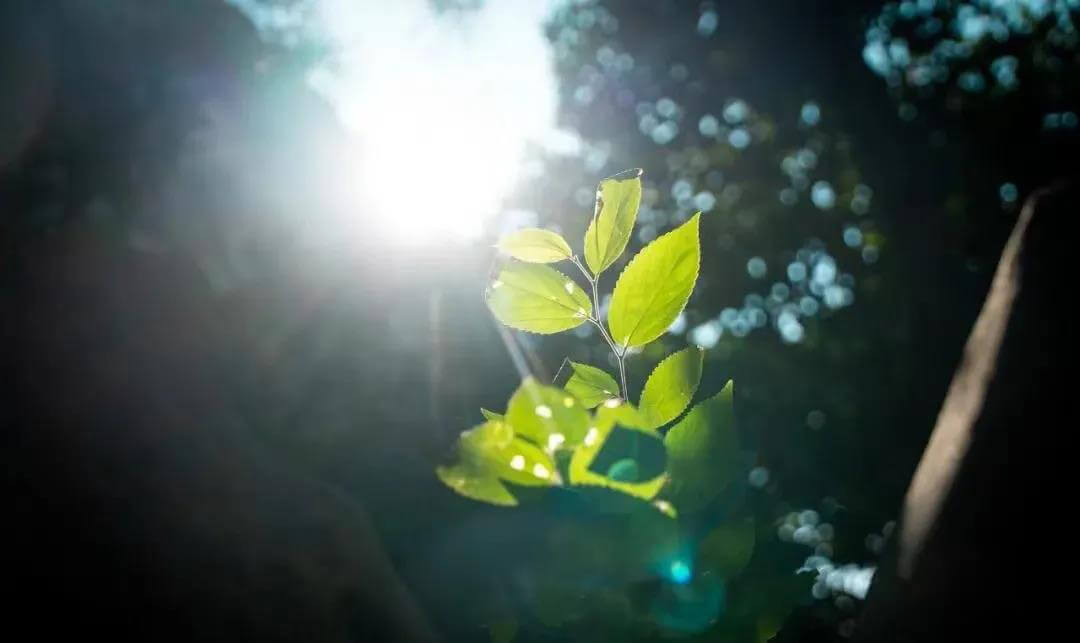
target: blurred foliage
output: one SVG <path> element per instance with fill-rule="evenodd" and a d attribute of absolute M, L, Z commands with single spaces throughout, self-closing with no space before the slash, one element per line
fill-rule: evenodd
<path fill-rule="evenodd" d="M 919 113 L 913 103 L 936 99 L 948 110 L 959 113 L 996 110 L 995 118 L 1001 118 L 1002 103 L 1015 102 L 1023 89 L 1022 102 L 1039 103 L 1046 111 L 1040 121 L 1044 130 L 1074 130 L 1078 125 L 1073 99 L 1080 88 L 1074 71 L 1080 60 L 1080 4 L 1072 0 L 979 0 L 971 3 L 948 0 L 920 0 L 887 3 L 868 25 L 863 57 L 868 67 L 886 81 L 891 93 L 900 100 L 900 117 L 910 121 Z M 1024 124 L 1027 131 L 1036 122 Z"/>

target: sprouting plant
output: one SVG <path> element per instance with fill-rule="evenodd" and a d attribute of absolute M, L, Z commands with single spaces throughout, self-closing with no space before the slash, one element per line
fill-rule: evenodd
<path fill-rule="evenodd" d="M 508 257 L 484 292 L 487 304 L 499 323 L 522 331 L 550 334 L 593 323 L 613 353 L 619 380 L 599 366 L 570 362 L 570 377 L 561 388 L 526 376 L 501 414 L 481 408 L 485 421 L 461 434 L 453 463 L 435 468 L 439 478 L 453 490 L 469 498 L 499 505 L 518 505 L 519 487 L 594 489 L 608 522 L 583 526 L 563 522 L 550 536 L 551 550 L 535 574 L 528 599 L 534 616 L 544 627 L 585 626 L 590 617 L 601 619 L 608 631 L 618 623 L 624 640 L 657 632 L 676 635 L 711 631 L 724 640 L 760 641 L 773 635 L 795 604 L 810 597 L 808 574 L 797 576 L 760 561 L 755 575 L 743 574 L 754 558 L 759 526 L 736 480 L 741 469 L 733 409 L 733 383 L 690 408 L 702 375 L 704 351 L 692 346 L 668 355 L 652 370 L 635 405 L 629 393 L 625 363 L 629 356 L 660 337 L 683 310 L 696 284 L 700 263 L 699 214 L 647 245 L 625 265 L 614 288 L 605 320 L 599 302 L 598 277 L 621 257 L 631 236 L 642 194 L 641 171 L 635 168 L 604 180 L 599 185 L 594 214 L 585 234 L 583 261 L 560 234 L 542 229 L 519 230 L 502 238 L 496 246 Z M 652 441 L 665 458 L 659 475 L 644 475 L 638 460 L 637 441 Z M 587 283 L 588 291 L 549 264 L 565 261 L 575 265 Z M 623 454 L 627 440 L 613 440 L 617 429 L 634 438 L 632 454 Z"/>
<path fill-rule="evenodd" d="M 606 321 L 602 315 L 598 287 L 599 275 L 614 265 L 625 250 L 633 230 L 642 194 L 641 169 L 632 169 L 603 180 L 598 187 L 595 211 L 585 234 L 583 261 L 559 233 L 531 227 L 504 236 L 496 245 L 509 258 L 485 291 L 486 303 L 498 321 L 518 330 L 551 335 L 587 323 L 594 324 L 614 355 L 619 381 L 600 367 L 570 361 L 572 373 L 562 388 L 543 384 L 528 376 L 510 399 L 504 415 L 484 410 L 485 422 L 461 434 L 455 463 L 437 468 L 437 474 L 450 488 L 468 497 L 500 505 L 516 505 L 518 501 L 507 484 L 529 486 L 602 486 L 651 503 L 660 511 L 673 517 L 678 509 L 700 509 L 731 481 L 737 468 L 737 444 L 732 411 L 732 384 L 697 405 L 663 435 L 660 430 L 685 412 L 698 387 L 705 353 L 694 346 L 671 354 L 656 367 L 646 381 L 636 406 L 630 400 L 625 363 L 630 354 L 662 336 L 686 305 L 697 279 L 700 261 L 699 214 L 647 245 L 628 262 L 614 286 Z M 618 461 L 606 471 L 593 471 L 594 462 L 617 426 L 662 442 L 667 457 L 665 471 L 649 480 L 638 480 L 638 466 L 631 458 Z M 565 260 L 575 266 L 586 281 L 589 291 L 551 265 Z"/>

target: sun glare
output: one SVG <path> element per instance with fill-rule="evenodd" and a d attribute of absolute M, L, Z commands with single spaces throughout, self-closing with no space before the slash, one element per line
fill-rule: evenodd
<path fill-rule="evenodd" d="M 557 96 L 550 49 L 542 30 L 549 3 L 526 0 L 489 3 L 474 9 L 437 13 L 427 0 L 405 0 L 387 4 L 323 0 L 321 22 L 337 54 L 310 74 L 311 84 L 328 99 L 355 140 L 359 162 L 346 169 L 342 180 L 352 182 L 358 195 L 357 214 L 365 219 L 365 226 L 397 242 L 415 244 L 474 238 L 482 232 L 484 223 L 500 210 L 503 200 L 515 184 L 528 141 L 540 141 L 553 129 Z"/>

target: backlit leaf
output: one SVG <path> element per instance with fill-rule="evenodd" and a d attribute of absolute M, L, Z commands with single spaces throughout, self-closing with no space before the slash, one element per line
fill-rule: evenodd
<path fill-rule="evenodd" d="M 608 322 L 612 337 L 617 344 L 630 347 L 642 346 L 662 335 L 683 309 L 693 290 L 698 274 L 700 258 L 699 229 L 700 212 L 678 228 L 658 238 L 641 250 L 624 269 L 615 286 L 610 305 Z"/>
<path fill-rule="evenodd" d="M 684 411 L 695 393 L 701 378 L 704 352 L 700 348 L 690 347 L 666 357 L 653 371 L 646 382 L 640 400 L 639 409 L 650 427 L 657 428 L 671 421 Z"/>
<path fill-rule="evenodd" d="M 472 499 L 502 506 L 514 506 L 518 504 L 517 500 L 500 480 L 493 475 L 475 470 L 462 463 L 458 463 L 453 465 L 436 467 L 436 474 L 442 482 L 459 494 Z"/>
<path fill-rule="evenodd" d="M 500 250 L 521 261 L 532 263 L 552 263 L 571 258 L 573 253 L 567 242 L 557 233 L 547 230 L 536 228 L 528 228 L 513 232 L 501 238 L 495 246 Z"/>
<path fill-rule="evenodd" d="M 573 372 L 564 386 L 565 390 L 576 396 L 581 402 L 585 408 L 591 409 L 611 398 L 617 398 L 620 394 L 619 387 L 614 378 L 605 371 L 590 365 L 569 361 Z"/>
<path fill-rule="evenodd" d="M 732 398 L 733 384 L 730 380 L 720 393 L 698 404 L 665 435 L 664 442 L 667 452 L 667 470 L 671 477 L 670 495 L 681 510 L 691 510 L 703 507 L 725 488 L 735 477 L 738 466 L 738 440 L 735 430 Z"/>
<path fill-rule="evenodd" d="M 560 272 L 546 265 L 512 262 L 502 269 L 495 280 L 489 284 L 485 296 L 489 308 L 498 320 L 507 326 L 536 333 L 549 334 L 571 329 L 586 321 L 592 306 L 592 302 L 582 288 Z"/>
<path fill-rule="evenodd" d="M 509 402 L 505 418 L 514 431 L 551 451 L 560 447 L 572 447 L 583 442 L 589 425 L 589 414 L 579 401 L 565 390 L 540 384 L 535 378 L 529 377 L 524 380 Z"/>
<path fill-rule="evenodd" d="M 514 431 L 507 423 L 500 421 L 489 421 L 460 434 L 460 459 L 474 470 L 484 472 L 506 481 L 525 486 L 552 486 L 560 482 L 554 462 L 550 455 L 534 444 L 516 436 Z"/>
<path fill-rule="evenodd" d="M 484 418 L 488 420 L 503 420 L 503 415 L 489 410 L 481 407 L 480 411 Z"/>
<path fill-rule="evenodd" d="M 650 480 L 642 482 L 623 482 L 591 471 L 590 467 L 602 449 L 605 442 L 616 426 L 641 432 L 654 437 L 659 437 L 655 432 L 642 428 L 643 422 L 636 410 L 626 402 L 610 406 L 604 403 L 597 411 L 581 445 L 574 451 L 569 468 L 569 476 L 571 484 L 578 485 L 606 487 L 645 500 L 650 500 L 656 496 L 667 481 L 667 474 L 662 474 Z"/>
<path fill-rule="evenodd" d="M 624 250 L 632 233 L 640 203 L 642 190 L 641 183 L 642 169 L 631 169 L 601 181 L 598 188 L 594 216 L 587 229 L 584 242 L 584 253 L 587 265 L 594 275 L 598 275 L 618 259 Z"/>

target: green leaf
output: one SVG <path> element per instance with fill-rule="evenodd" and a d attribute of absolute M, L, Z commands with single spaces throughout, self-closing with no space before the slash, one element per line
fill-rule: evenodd
<path fill-rule="evenodd" d="M 611 398 L 616 398 L 620 396 L 619 386 L 611 375 L 599 368 L 586 364 L 569 361 L 573 373 L 564 386 L 565 390 L 576 396 L 582 403 L 585 408 L 591 409 Z"/>
<path fill-rule="evenodd" d="M 549 334 L 571 329 L 586 321 L 592 306 L 592 302 L 582 288 L 572 280 L 553 268 L 543 265 L 513 262 L 504 267 L 484 294 L 489 308 L 498 320 L 507 326 L 536 333 Z"/>
<path fill-rule="evenodd" d="M 535 378 L 527 377 L 510 399 L 505 418 L 515 432 L 552 451 L 561 447 L 569 448 L 578 445 L 584 440 L 589 424 L 589 414 L 579 401 L 571 394 L 559 388 L 542 385 Z"/>
<path fill-rule="evenodd" d="M 516 436 L 514 431 L 507 423 L 499 421 L 489 421 L 460 434 L 460 460 L 476 471 L 481 471 L 506 481 L 525 486 L 553 486 L 561 482 L 554 462 L 550 455 L 534 444 Z"/>
<path fill-rule="evenodd" d="M 584 242 L 584 252 L 586 263 L 596 277 L 617 260 L 624 250 L 632 233 L 640 203 L 642 190 L 641 183 L 642 169 L 632 169 L 620 173 L 604 180 L 599 184 L 594 215 L 587 229 Z"/>
<path fill-rule="evenodd" d="M 659 437 L 655 432 L 642 428 L 643 423 L 638 413 L 630 404 L 621 403 L 611 406 L 604 404 L 599 408 L 594 419 L 594 424 L 589 428 L 581 445 L 574 451 L 569 467 L 569 476 L 571 484 L 576 485 L 606 487 L 645 500 L 650 500 L 656 496 L 667 481 L 667 474 L 662 474 L 650 480 L 642 482 L 624 482 L 591 471 L 590 467 L 602 449 L 605 442 L 616 426 L 638 431 L 654 437 Z"/>
<path fill-rule="evenodd" d="M 664 442 L 667 452 L 667 469 L 671 479 L 670 493 L 677 506 L 684 511 L 702 508 L 725 488 L 735 477 L 738 467 L 738 440 L 735 430 L 732 398 L 733 384 L 730 380 L 720 393 L 698 404 L 665 435 Z"/>
<path fill-rule="evenodd" d="M 722 579 L 734 578 L 749 562 L 753 554 L 755 542 L 755 527 L 752 517 L 719 525 L 708 533 L 699 546 L 698 564 L 701 569 L 715 574 Z"/>
<path fill-rule="evenodd" d="M 524 486 L 552 486 L 562 483 L 552 457 L 532 443 L 516 436 L 512 428 L 504 422 L 497 420 L 490 420 L 461 434 L 458 443 L 458 461 L 452 465 L 436 467 L 436 474 L 445 484 L 458 493 L 467 497 L 497 505 L 512 506 L 517 504 L 517 500 L 504 485 L 503 480 Z"/>
<path fill-rule="evenodd" d="M 547 230 L 536 228 L 528 228 L 513 232 L 501 238 L 495 246 L 500 250 L 521 261 L 532 263 L 552 263 L 571 258 L 574 254 L 567 242 L 557 233 Z"/>
<path fill-rule="evenodd" d="M 436 474 L 442 482 L 459 494 L 472 499 L 502 506 L 514 506 L 518 504 L 517 500 L 500 480 L 493 475 L 475 470 L 462 463 L 458 463 L 453 465 L 436 467 Z"/>
<path fill-rule="evenodd" d="M 613 424 L 631 430 L 640 432 L 652 437 L 661 437 L 655 430 L 648 426 L 644 417 L 637 408 L 621 399 L 608 399 L 594 414 L 594 425 L 601 428 L 606 425 Z"/>
<path fill-rule="evenodd" d="M 694 287 L 698 275 L 700 256 L 700 246 L 698 237 L 700 212 L 683 225 L 655 240 L 640 251 L 625 268 L 615 286 L 610 305 L 608 322 L 613 341 L 625 347 L 641 346 L 661 336 L 684 308 Z"/>
<path fill-rule="evenodd" d="M 484 418 L 488 420 L 503 420 L 503 415 L 494 412 L 484 408 L 481 408 L 480 411 Z"/>
<path fill-rule="evenodd" d="M 690 347 L 670 355 L 658 364 L 649 377 L 643 389 L 638 408 L 651 428 L 657 428 L 673 420 L 685 410 L 697 389 L 702 373 L 704 351 L 699 348 Z"/>

